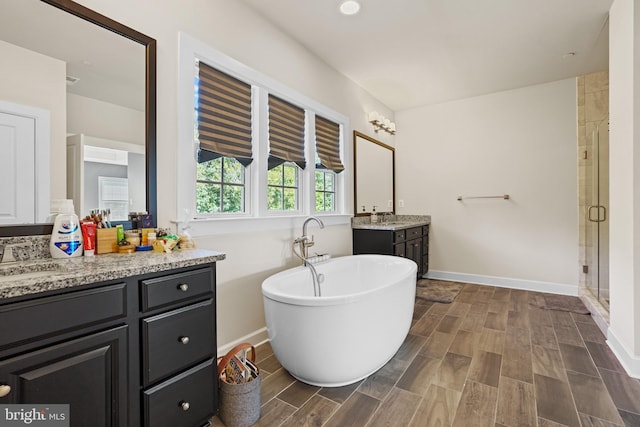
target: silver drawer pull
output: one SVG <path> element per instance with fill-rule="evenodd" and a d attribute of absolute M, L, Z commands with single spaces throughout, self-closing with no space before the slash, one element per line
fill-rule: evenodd
<path fill-rule="evenodd" d="M 185 401 L 181 401 L 179 404 L 183 411 L 188 411 L 190 407 L 190 406 L 189 402 Z"/>
<path fill-rule="evenodd" d="M 184 292 L 188 291 L 189 287 L 188 284 L 184 283 L 183 284 L 179 284 L 178 289 Z"/>
<path fill-rule="evenodd" d="M 187 336 L 183 336 L 179 338 L 179 340 L 180 342 L 185 345 L 189 343 L 190 342 L 190 338 Z"/>

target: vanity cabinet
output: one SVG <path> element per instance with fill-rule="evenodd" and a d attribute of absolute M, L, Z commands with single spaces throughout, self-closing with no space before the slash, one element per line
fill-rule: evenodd
<path fill-rule="evenodd" d="M 380 228 L 353 228 L 353 251 L 354 255 L 361 254 L 376 254 L 391 255 L 403 257 L 413 260 L 417 265 L 417 275 L 419 278 L 428 272 L 428 268 L 429 224 L 396 230 Z"/>
<path fill-rule="evenodd" d="M 149 426 L 193 427 L 205 425 L 217 411 L 215 293 L 215 262 L 75 287 L 58 291 L 0 300 L 0 385 L 9 387 L 0 387 L 0 404 L 69 404 L 71 426 Z"/>

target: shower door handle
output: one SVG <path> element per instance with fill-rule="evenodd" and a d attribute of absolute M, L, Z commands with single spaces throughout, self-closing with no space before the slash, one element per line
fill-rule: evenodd
<path fill-rule="evenodd" d="M 588 209 L 588 220 L 591 222 L 602 222 L 606 221 L 607 217 L 607 210 L 605 206 L 599 205 L 591 205 Z M 594 219 L 592 216 L 592 211 L 593 209 L 597 209 L 597 217 Z M 602 220 L 600 217 L 600 211 L 602 209 L 603 213 Z"/>

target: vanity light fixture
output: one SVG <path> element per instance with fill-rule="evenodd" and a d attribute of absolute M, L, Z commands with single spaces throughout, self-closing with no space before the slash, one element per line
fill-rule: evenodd
<path fill-rule="evenodd" d="M 369 112 L 369 121 L 373 126 L 376 133 L 381 130 L 382 130 L 392 135 L 396 134 L 396 124 L 383 116 L 379 113 L 375 111 Z"/>
<path fill-rule="evenodd" d="M 342 2 L 339 7 L 342 14 L 347 15 L 353 15 L 359 12 L 360 8 L 360 4 L 357 1 L 353 0 L 348 0 L 343 2 Z"/>

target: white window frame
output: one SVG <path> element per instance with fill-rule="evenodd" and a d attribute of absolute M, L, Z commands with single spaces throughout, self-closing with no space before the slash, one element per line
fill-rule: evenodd
<path fill-rule="evenodd" d="M 182 32 L 179 35 L 178 112 L 178 124 L 179 140 L 177 152 L 177 201 L 178 223 L 185 220 L 185 212 L 195 211 L 196 164 L 198 143 L 193 140 L 193 116 L 195 60 L 199 60 L 251 85 L 253 89 L 253 115 L 258 119 L 253 121 L 253 162 L 246 168 L 245 183 L 245 212 L 241 214 L 217 214 L 191 220 L 189 224 L 191 235 L 204 235 L 262 231 L 272 229 L 298 227 L 308 215 L 319 215 L 327 225 L 349 224 L 351 215 L 348 211 L 346 180 L 346 171 L 336 175 L 335 187 L 336 191 L 335 212 L 315 211 L 315 117 L 316 113 L 341 125 L 341 154 L 344 165 L 350 165 L 345 145 L 349 128 L 348 116 L 340 114 L 271 78 L 256 71 Z M 268 93 L 277 96 L 305 110 L 305 152 L 307 167 L 299 173 L 299 211 L 269 211 L 267 205 L 268 111 Z"/>

